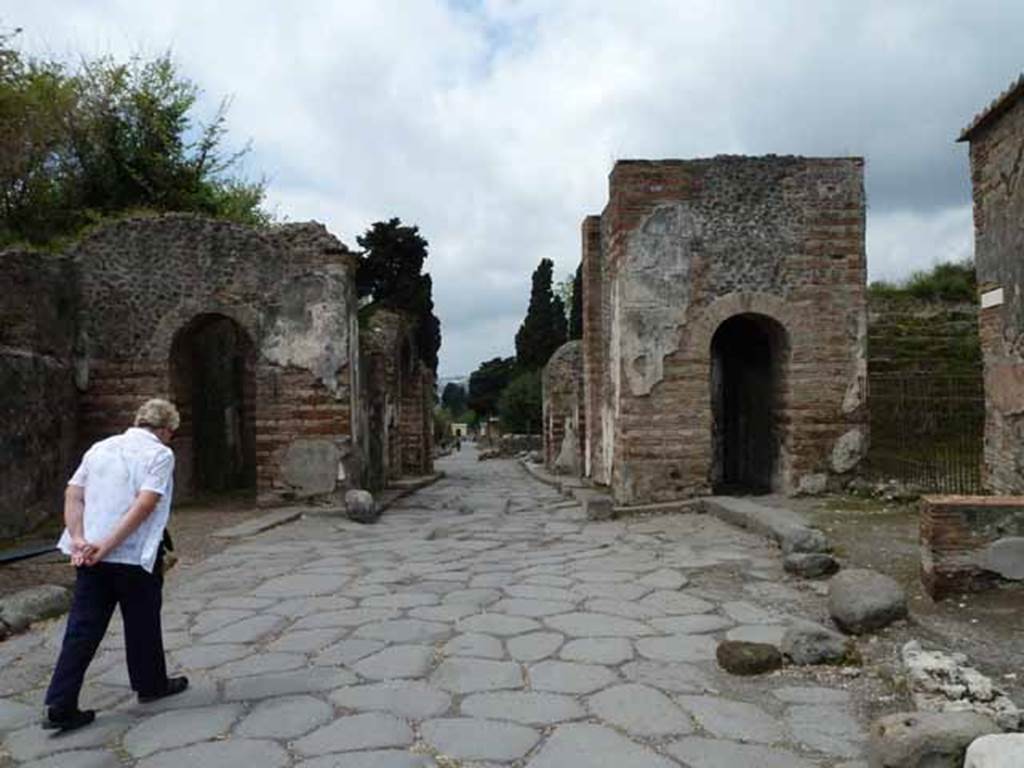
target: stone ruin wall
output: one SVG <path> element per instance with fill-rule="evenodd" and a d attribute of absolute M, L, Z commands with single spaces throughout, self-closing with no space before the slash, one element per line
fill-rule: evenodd
<path fill-rule="evenodd" d="M 406 314 L 386 308 L 370 306 L 364 309 L 360 327 L 360 347 L 363 363 L 366 410 L 368 415 L 368 468 L 367 487 L 375 492 L 404 476 L 423 476 L 433 471 L 433 439 L 432 416 L 434 376 L 419 359 L 415 339 L 416 323 Z"/>
<path fill-rule="evenodd" d="M 630 504 L 663 501 L 709 491 L 711 469 L 710 344 L 718 325 L 735 314 L 754 313 L 777 321 L 789 335 L 779 418 L 783 431 L 777 490 L 821 489 L 830 474 L 850 471 L 867 445 L 865 396 L 866 356 L 863 161 L 857 158 L 815 159 L 771 156 L 762 158 L 723 157 L 689 161 L 621 161 L 611 173 L 609 202 L 597 225 L 592 217 L 584 222 L 584 280 L 587 290 L 600 289 L 600 299 L 585 298 L 584 338 L 589 470 L 594 480 L 609 483 L 618 502 Z"/>
<path fill-rule="evenodd" d="M 562 345 L 551 357 L 542 372 L 542 393 L 543 455 L 545 465 L 549 471 L 577 476 L 582 475 L 585 438 L 585 407 L 584 402 L 582 341 L 574 340 Z"/>
<path fill-rule="evenodd" d="M 73 346 L 76 302 L 72 265 L 66 259 L 37 252 L 10 250 L 0 253 L 0 342 L 0 530 L 0 538 L 18 536 L 37 526 L 61 508 L 64 486 L 75 462 L 77 393 L 73 384 L 71 352 Z"/>
<path fill-rule="evenodd" d="M 361 426 L 365 424 L 360 403 L 354 256 L 319 224 L 301 224 L 259 229 L 183 213 L 113 221 L 91 232 L 60 257 L 18 252 L 0 254 L 0 277 L 14 289 L 0 296 L 0 375 L 3 381 L 0 445 L 6 467 L 0 494 L 0 532 L 19 533 L 58 513 L 66 478 L 88 444 L 129 427 L 136 407 L 146 398 L 167 395 L 179 403 L 184 422 L 173 444 L 176 454 L 176 499 L 187 498 L 193 489 L 191 364 L 197 348 L 184 341 L 210 327 L 208 356 L 227 344 L 245 358 L 240 400 L 233 414 L 245 423 L 234 425 L 248 445 L 247 470 L 263 504 L 328 493 L 362 482 Z"/>
<path fill-rule="evenodd" d="M 1024 84 L 1023 80 L 1016 85 L 1016 96 L 1003 104 L 1000 112 L 970 133 L 970 155 L 974 205 L 975 257 L 979 289 L 982 295 L 1002 289 L 1002 302 L 989 305 L 982 301 L 979 324 L 984 363 L 986 400 L 984 481 L 991 492 L 1005 494 L 1024 494 L 1024 296 L 1021 291 L 1024 284 Z"/>

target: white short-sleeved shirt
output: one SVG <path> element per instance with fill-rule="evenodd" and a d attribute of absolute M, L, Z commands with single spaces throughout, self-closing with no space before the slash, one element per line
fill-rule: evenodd
<path fill-rule="evenodd" d="M 108 536 L 131 507 L 140 491 L 151 491 L 161 495 L 153 512 L 116 548 L 105 557 L 103 561 L 142 566 L 148 573 L 153 571 L 163 533 L 169 518 L 173 486 L 174 454 L 155 434 L 145 429 L 133 427 L 122 433 L 96 443 L 87 452 L 68 484 L 85 488 L 84 536 L 87 541 L 95 543 Z M 66 554 L 71 554 L 71 536 L 65 529 L 57 547 Z"/>

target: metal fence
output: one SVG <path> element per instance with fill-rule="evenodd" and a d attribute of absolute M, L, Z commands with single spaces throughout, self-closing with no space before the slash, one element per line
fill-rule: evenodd
<path fill-rule="evenodd" d="M 939 375 L 923 372 L 911 374 L 875 374 L 870 377 L 871 445 L 866 464 L 867 471 L 874 479 L 885 480 L 893 479 L 923 492 L 957 494 L 982 493 L 981 468 L 983 458 L 984 394 L 981 375 Z"/>

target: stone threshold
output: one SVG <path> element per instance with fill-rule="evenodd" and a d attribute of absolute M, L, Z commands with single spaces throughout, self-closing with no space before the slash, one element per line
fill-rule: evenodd
<path fill-rule="evenodd" d="M 310 511 L 307 507 L 300 508 L 291 507 L 273 511 L 231 527 L 221 529 L 213 532 L 212 536 L 218 538 L 240 538 L 256 534 L 294 521 Z"/>

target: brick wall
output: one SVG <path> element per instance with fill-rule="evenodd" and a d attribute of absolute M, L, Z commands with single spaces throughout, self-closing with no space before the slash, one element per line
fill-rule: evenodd
<path fill-rule="evenodd" d="M 80 398 L 81 447 L 123 429 L 139 403 L 150 396 L 170 396 L 182 404 L 183 427 L 175 441 L 179 499 L 193 492 L 194 462 L 189 346 L 194 332 L 210 319 L 229 318 L 248 349 L 240 399 L 244 422 L 241 433 L 250 441 L 260 502 L 273 503 L 334 487 L 341 461 L 344 475 L 355 480 L 362 463 L 354 433 L 353 413 L 361 406 L 352 380 L 359 344 L 355 329 L 354 257 L 319 224 L 286 225 L 265 230 L 184 214 L 116 221 L 89 235 L 72 249 L 83 310 L 79 317 L 79 340 L 88 369 L 88 383 Z"/>
<path fill-rule="evenodd" d="M 710 491 L 714 461 L 711 377 L 713 337 L 723 322 L 737 315 L 751 315 L 780 328 L 784 342 L 778 350 L 777 467 L 771 484 L 779 491 L 819 488 L 831 477 L 851 470 L 866 446 L 866 344 L 863 162 L 856 158 L 816 159 L 771 156 L 762 158 L 723 157 L 688 161 L 620 161 L 610 175 L 609 201 L 600 219 L 600 324 L 594 297 L 585 298 L 584 350 L 587 403 L 601 409 L 588 415 L 588 424 L 601 425 L 602 439 L 590 432 L 591 471 L 596 480 L 594 456 L 598 444 L 611 470 L 608 480 L 619 503 L 663 501 Z M 599 272 L 586 264 L 594 223 L 584 225 L 584 291 L 597 287 L 587 278 Z"/>
<path fill-rule="evenodd" d="M 926 496 L 922 500 L 920 519 L 921 574 L 922 582 L 929 594 L 938 599 L 952 594 L 980 591 L 997 585 L 1002 578 L 986 566 L 986 553 L 994 542 L 1011 537 L 1024 537 L 1024 499 L 1017 497 Z"/>
<path fill-rule="evenodd" d="M 76 435 L 75 413 L 77 393 L 73 383 L 74 301 L 72 265 L 66 259 L 28 251 L 11 250 L 0 253 L 0 372 L 0 538 L 19 535 L 60 514 L 65 484 L 74 467 Z"/>
<path fill-rule="evenodd" d="M 986 399 L 984 480 L 993 493 L 1024 494 L 1024 296 L 1021 289 L 1024 284 L 1024 190 L 1024 81 L 1020 81 L 982 122 L 965 133 L 963 138 L 969 138 L 975 226 L 975 257 L 979 288 L 982 294 L 1002 290 L 1002 300 L 980 310 L 979 325 L 984 363 Z"/>

